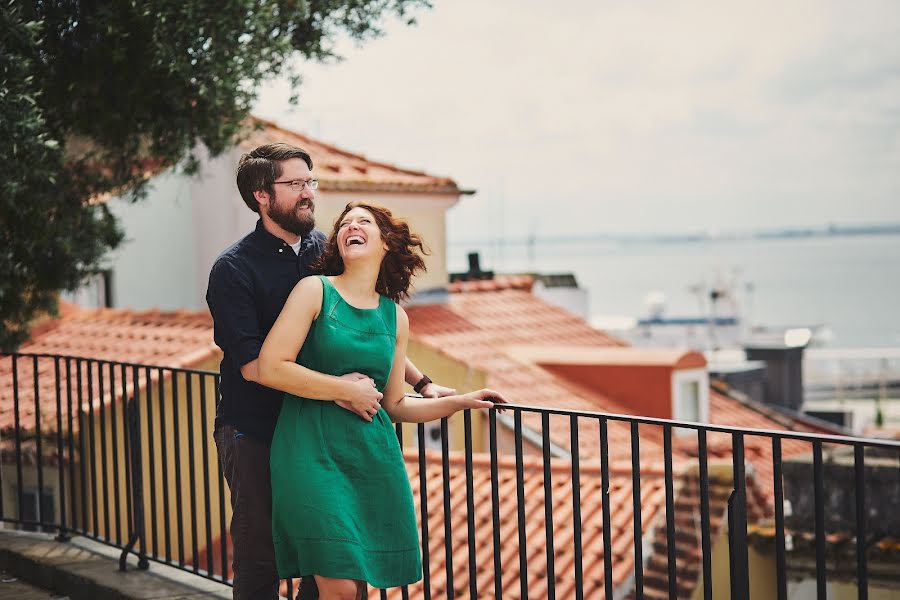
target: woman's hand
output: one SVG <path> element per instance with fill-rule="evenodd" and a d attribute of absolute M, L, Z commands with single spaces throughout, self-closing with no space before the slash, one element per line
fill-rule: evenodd
<path fill-rule="evenodd" d="M 472 409 L 491 408 L 499 404 L 507 404 L 508 402 L 500 393 L 490 389 L 485 388 L 480 390 L 457 396 L 454 401 L 457 406 L 457 410 Z M 505 411 L 501 408 L 497 408 L 500 413 Z"/>

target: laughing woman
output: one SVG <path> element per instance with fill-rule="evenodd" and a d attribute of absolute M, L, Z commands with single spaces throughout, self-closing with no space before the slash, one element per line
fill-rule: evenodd
<path fill-rule="evenodd" d="M 322 600 L 361 598 L 366 583 L 380 589 L 413 583 L 421 578 L 421 553 L 411 490 L 401 451 L 392 422 L 425 422 L 445 417 L 465 408 L 488 408 L 505 399 L 491 389 L 430 400 L 404 396 L 404 371 L 409 325 L 407 315 L 397 302 L 407 296 L 412 275 L 424 269 L 422 240 L 384 207 L 351 202 L 340 215 L 319 266 L 324 275 L 303 279 L 296 286 L 262 348 L 259 365 L 262 384 L 287 392 L 271 446 L 273 535 L 280 578 L 315 575 Z"/>

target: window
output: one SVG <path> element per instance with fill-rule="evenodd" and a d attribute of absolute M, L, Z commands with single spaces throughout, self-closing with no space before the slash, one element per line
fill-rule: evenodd
<path fill-rule="evenodd" d="M 680 381 L 680 390 L 676 397 L 677 404 L 676 409 L 677 420 L 693 421 L 695 422 L 700 420 L 700 408 L 699 404 L 700 400 L 699 385 L 699 381 Z"/>
<path fill-rule="evenodd" d="M 705 423 L 709 418 L 709 378 L 706 369 L 699 369 L 684 369 L 674 371 L 672 375 L 672 418 L 675 420 Z M 676 430 L 676 435 L 694 435 L 694 430 L 680 428 Z"/>

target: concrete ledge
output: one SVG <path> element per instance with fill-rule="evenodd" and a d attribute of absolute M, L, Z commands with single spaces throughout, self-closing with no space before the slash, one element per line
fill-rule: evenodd
<path fill-rule="evenodd" d="M 73 600 L 212 600 L 232 598 L 232 587 L 175 568 L 152 562 L 149 571 L 137 570 L 135 557 L 130 557 L 127 572 L 118 571 L 119 550 L 81 537 L 74 537 L 70 542 L 58 542 L 49 534 L 0 529 L 0 568 L 36 586 L 68 597 Z"/>

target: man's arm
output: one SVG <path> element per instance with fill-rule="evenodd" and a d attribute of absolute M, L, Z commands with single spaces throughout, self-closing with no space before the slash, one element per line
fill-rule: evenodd
<path fill-rule="evenodd" d="M 239 367 L 241 373 L 245 380 L 259 383 L 257 359 L 263 342 L 257 319 L 256 300 L 252 284 L 246 274 L 242 272 L 234 262 L 225 258 L 219 258 L 211 270 L 207 295 L 207 300 L 215 325 L 215 342 L 223 351 L 227 351 Z"/>

